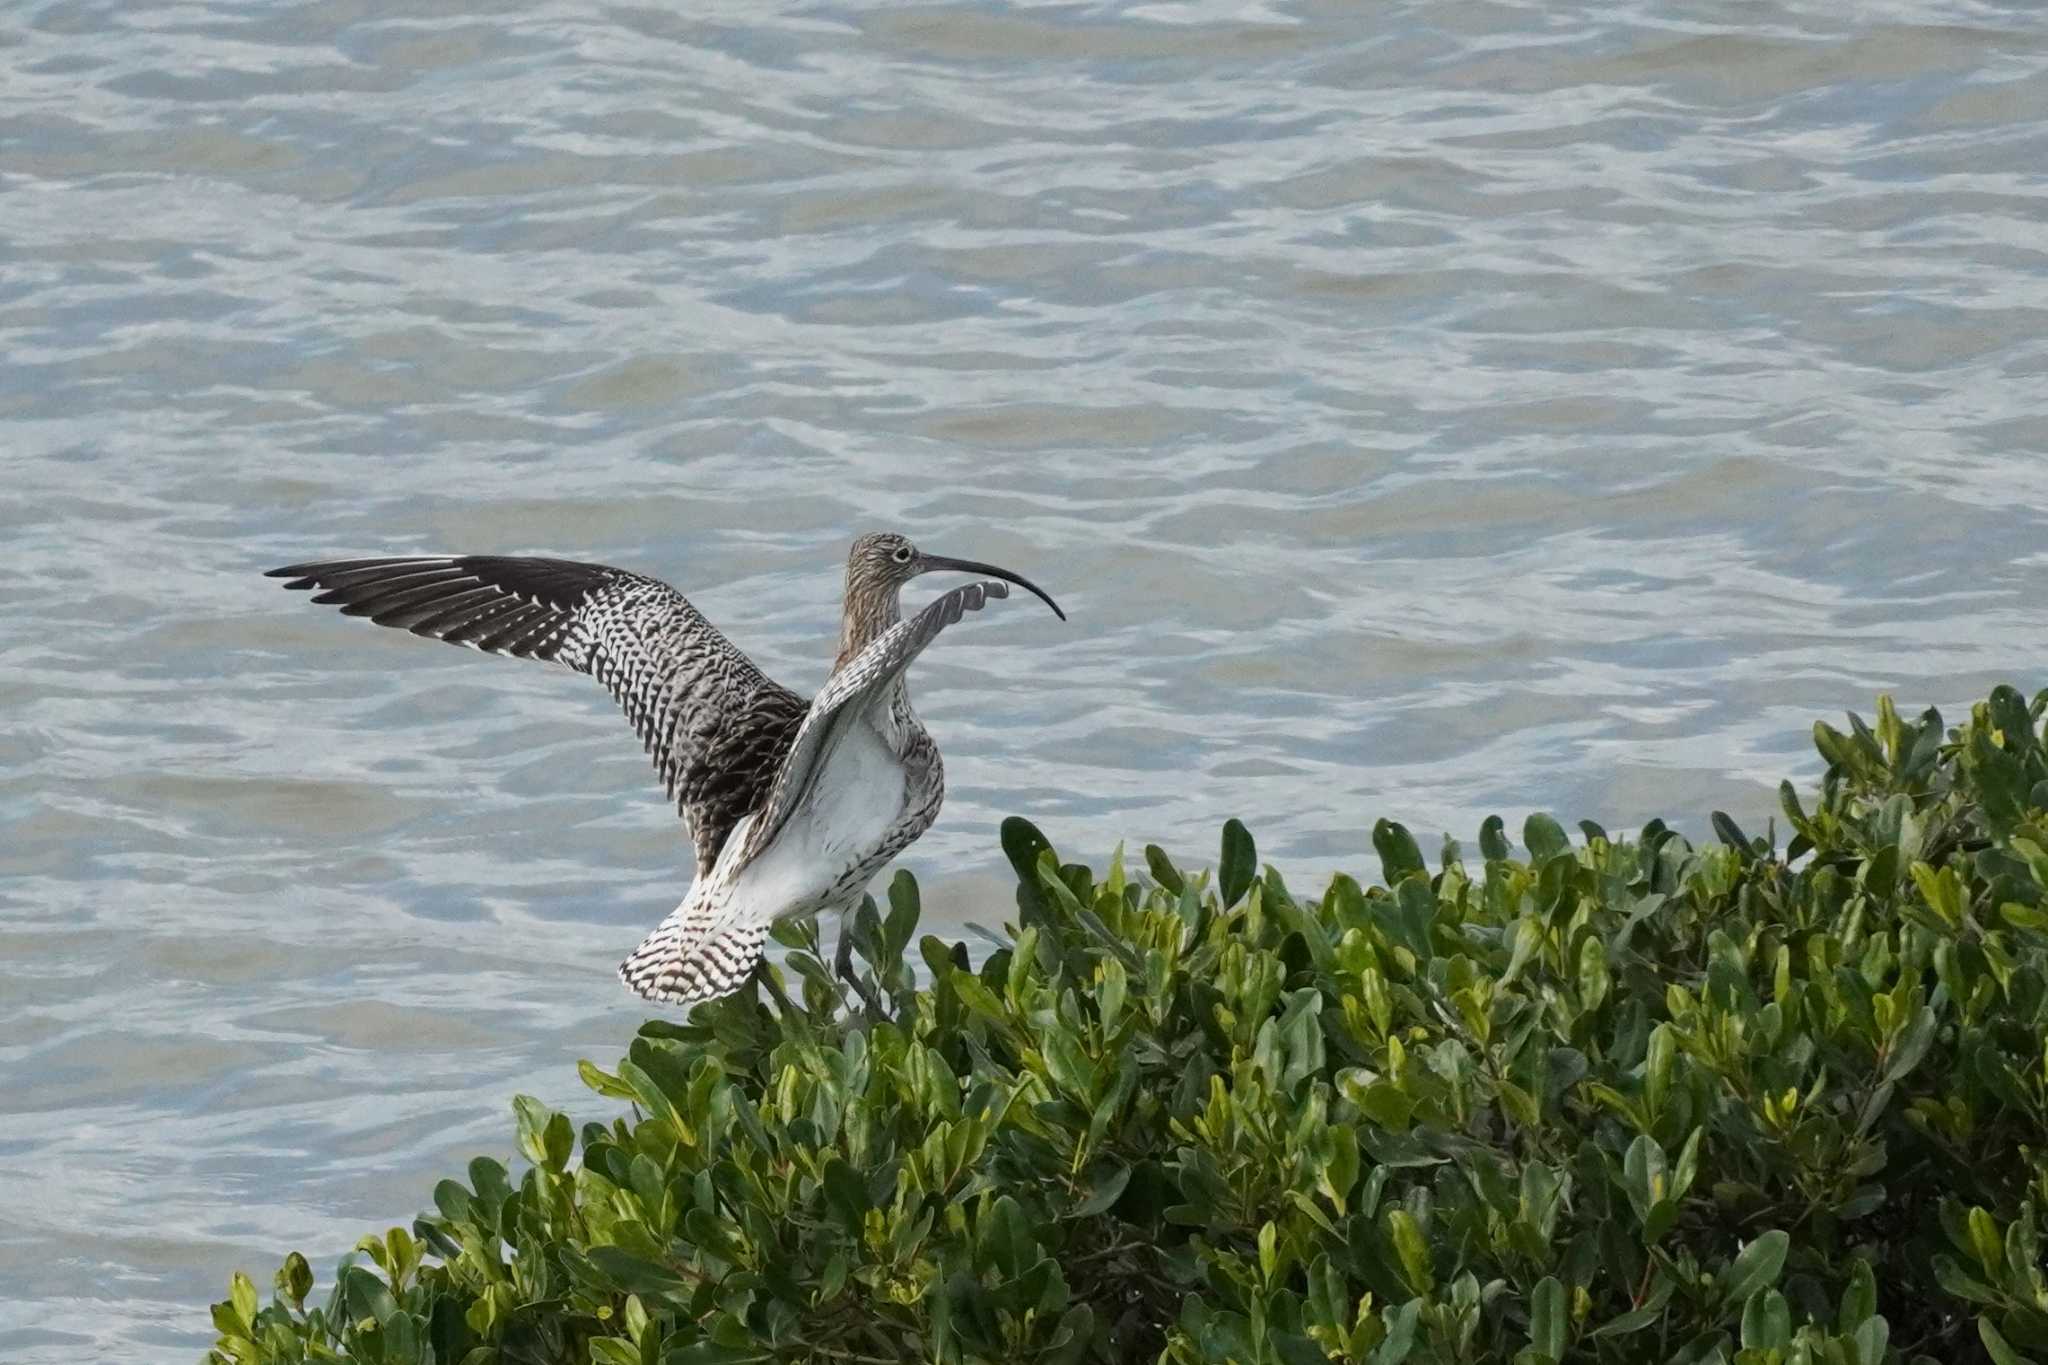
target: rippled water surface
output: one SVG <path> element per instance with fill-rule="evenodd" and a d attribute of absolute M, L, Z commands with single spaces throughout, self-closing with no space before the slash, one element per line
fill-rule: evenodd
<path fill-rule="evenodd" d="M 1039 577 L 1070 609 L 1067 626 L 1017 597 L 950 633 L 914 674 L 952 782 L 942 821 L 907 857 L 945 917 L 1001 918 L 997 820 L 1024 812 L 1076 856 L 1150 839 L 1199 860 L 1234 813 L 1299 884 L 1372 862 L 1365 830 L 1384 813 L 1429 834 L 1539 807 L 1627 827 L 1660 813 L 1697 832 L 1716 806 L 1761 829 L 1779 776 L 1813 777 L 1808 725 L 1885 689 L 1954 708 L 2000 679 L 2047 683 L 2048 19 L 2031 3 L 1574 3 L 656 4 L 115 2 L 13 6 L 0 20 L 0 1357 L 26 1364 L 193 1359 L 227 1272 L 303 1247 L 325 1271 L 365 1228 L 404 1221 L 459 1157 L 505 1148 L 515 1090 L 594 1116 L 572 1061 L 616 1055 L 641 1015 L 610 968 L 683 890 L 686 851 L 628 733 L 587 679 L 411 640 L 288 599 L 259 571 L 301 557 L 428 550 L 554 551 L 667 576 L 779 678 L 813 689 L 829 663 L 845 542 L 880 525 Z"/>

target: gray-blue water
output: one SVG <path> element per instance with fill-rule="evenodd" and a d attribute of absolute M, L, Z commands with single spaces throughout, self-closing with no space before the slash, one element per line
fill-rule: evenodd
<path fill-rule="evenodd" d="M 952 782 L 941 823 L 907 856 L 943 917 L 1001 918 L 1000 816 L 1031 815 L 1074 857 L 1153 839 L 1198 862 L 1235 814 L 1298 886 L 1373 864 L 1366 831 L 1383 814 L 1432 835 L 1538 807 L 1627 828 L 1659 813 L 1699 832 L 1716 806 L 1761 830 L 1780 776 L 1813 777 L 1807 727 L 1884 689 L 1957 708 L 1998 680 L 2048 683 L 2048 17 L 2034 5 L 1927 0 L 1094 4 L 117 2 L 14 5 L 0 22 L 0 1357 L 23 1364 L 193 1359 L 228 1272 L 302 1247 L 324 1273 L 363 1230 L 406 1221 L 461 1158 L 507 1150 L 514 1091 L 597 1115 L 572 1062 L 616 1055 L 642 1014 L 610 969 L 683 891 L 687 851 L 630 735 L 589 680 L 382 632 L 282 593 L 258 572 L 301 557 L 429 550 L 550 551 L 667 576 L 778 677 L 808 691 L 827 667 L 845 542 L 875 526 L 1032 574 L 1069 607 L 1067 626 L 1018 597 L 950 632 L 914 674 Z"/>

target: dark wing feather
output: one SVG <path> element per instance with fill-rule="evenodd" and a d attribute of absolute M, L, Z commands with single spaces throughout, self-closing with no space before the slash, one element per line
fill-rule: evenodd
<path fill-rule="evenodd" d="M 809 708 L 804 698 L 766 677 L 676 590 L 657 580 L 602 565 L 544 558 L 439 556 L 345 560 L 294 565 L 269 571 L 290 589 L 318 590 L 313 600 L 381 624 L 489 652 L 556 662 L 595 677 L 615 697 L 652 757 L 664 788 L 691 824 L 700 876 L 709 871 L 736 821 L 761 806 Z"/>

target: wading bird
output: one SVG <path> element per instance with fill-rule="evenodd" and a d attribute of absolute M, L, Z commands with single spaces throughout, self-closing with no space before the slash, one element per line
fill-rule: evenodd
<path fill-rule="evenodd" d="M 313 600 L 380 624 L 488 652 L 561 663 L 604 684 L 632 722 L 694 838 L 697 874 L 686 897 L 618 968 L 624 984 L 645 998 L 684 1006 L 733 992 L 749 979 L 773 920 L 834 910 L 842 913 L 836 971 L 879 1008 L 852 971 L 848 916 L 876 872 L 934 822 L 944 791 L 939 749 L 911 708 L 904 682 L 906 667 L 943 629 L 1016 583 L 1065 616 L 1049 596 L 1020 575 L 989 564 L 924 554 L 902 535 L 876 532 L 856 539 L 848 556 L 838 655 L 822 692 L 811 702 L 768 678 L 677 591 L 661 581 L 606 566 L 551 559 L 478 556 L 375 558 L 297 564 L 269 571 L 290 589 L 320 590 Z M 987 576 L 950 590 L 905 621 L 900 612 L 900 590 L 911 579 L 934 570 Z"/>

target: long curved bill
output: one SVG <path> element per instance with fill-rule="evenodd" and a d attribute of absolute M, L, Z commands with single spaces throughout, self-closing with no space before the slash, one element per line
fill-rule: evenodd
<path fill-rule="evenodd" d="M 998 578 L 1024 588 L 1042 600 L 1063 622 L 1066 618 L 1063 611 L 1048 594 L 1024 577 L 1011 571 L 988 563 L 923 554 L 921 558 L 921 571 L 952 571 Z"/>

